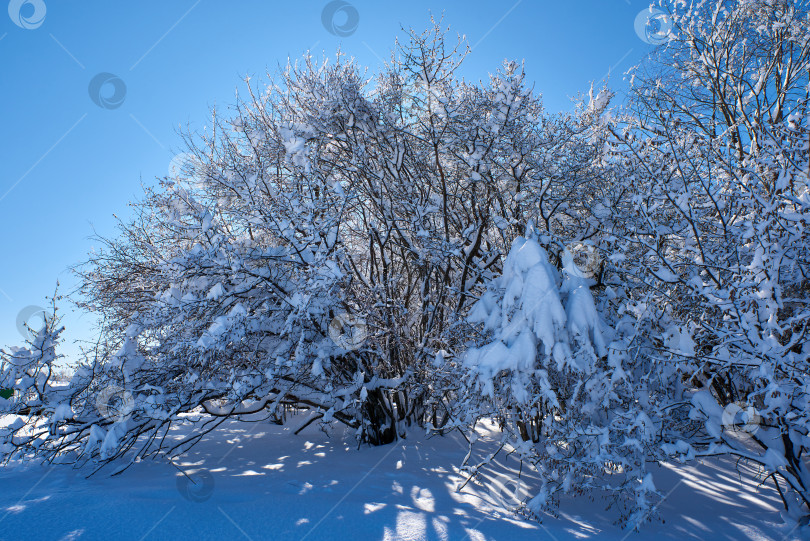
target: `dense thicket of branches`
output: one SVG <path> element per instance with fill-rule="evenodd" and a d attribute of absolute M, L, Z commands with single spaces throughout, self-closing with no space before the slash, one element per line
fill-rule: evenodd
<path fill-rule="evenodd" d="M 1 434 L 5 460 L 20 456 L 126 466 L 138 457 L 182 453 L 226 419 L 284 421 L 288 407 L 310 409 L 309 422 L 340 422 L 357 430 L 359 441 L 382 445 L 402 436 L 409 423 L 437 431 L 472 430 L 484 418 L 501 423 L 503 442 L 542 475 L 543 483 L 525 509 L 532 514 L 554 508 L 566 492 L 611 491 L 631 526 L 644 521 L 659 498 L 646 463 L 729 453 L 761 464 L 784 498 L 787 521 L 801 521 L 808 511 L 808 346 L 808 128 L 808 10 L 805 2 L 715 0 L 671 7 L 671 39 L 633 72 L 626 107 L 608 110 L 611 95 L 606 89 L 579 102 L 572 113 L 548 115 L 517 64 L 509 61 L 485 83 L 465 83 L 457 74 L 466 51 L 463 40 L 451 45 L 438 26 L 410 36 L 374 78 L 340 54 L 333 63 L 305 58 L 242 97 L 228 114 L 214 113 L 210 130 L 186 137 L 189 157 L 181 174 L 164 180 L 133 205 L 134 217 L 78 270 L 83 283 L 81 304 L 104 318 L 99 340 L 68 385 L 55 385 L 50 376 L 60 329 L 52 318 L 28 347 L 3 353 L 2 387 L 16 390 L 2 408 L 20 417 Z M 198 430 L 181 442 L 164 439 L 173 423 L 196 421 Z M 483 464 L 467 465 L 472 476 Z"/>

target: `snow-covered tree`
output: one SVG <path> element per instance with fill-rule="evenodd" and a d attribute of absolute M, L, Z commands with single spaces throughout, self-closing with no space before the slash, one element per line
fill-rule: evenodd
<path fill-rule="evenodd" d="M 809 3 L 775 0 L 715 1 L 690 4 L 679 2 L 669 10 L 673 26 L 669 41 L 632 73 L 628 113 L 611 128 L 615 136 L 606 162 L 629 181 L 624 202 L 610 209 L 620 220 L 612 220 L 610 255 L 626 313 L 636 318 L 636 337 L 627 349 L 634 357 L 651 359 L 659 383 L 655 401 L 668 407 L 672 415 L 657 430 L 663 451 L 679 459 L 728 454 L 759 463 L 783 496 L 787 521 L 805 521 L 810 509 L 810 471 L 806 460 L 810 436 L 807 327 L 810 310 L 807 224 L 810 219 L 808 93 L 810 62 Z"/>
<path fill-rule="evenodd" d="M 307 408 L 320 423 L 341 422 L 357 430 L 360 440 L 374 444 L 389 443 L 401 435 L 403 422 L 440 428 L 447 424 L 459 381 L 436 370 L 436 356 L 454 358 L 464 347 L 463 318 L 486 281 L 497 273 L 510 244 L 531 219 L 576 242 L 595 234 L 587 203 L 600 197 L 592 160 L 601 143 L 589 138 L 607 102 L 607 92 L 567 115 L 547 116 L 517 62 L 508 62 L 485 83 L 466 83 L 456 74 L 466 51 L 462 39 L 451 46 L 437 24 L 424 33 L 412 33 L 381 72 L 372 79 L 344 55 L 318 64 L 309 56 L 257 87 L 248 80 L 247 91 L 227 115 L 215 111 L 210 130 L 186 137 L 187 153 L 178 175 L 165 179 L 132 205 L 134 216 L 77 270 L 82 281 L 80 306 L 99 314 L 102 324 L 97 344 L 65 391 L 75 416 L 55 421 L 55 430 L 41 446 L 16 448 L 52 459 L 72 452 L 77 460 L 110 460 L 181 453 L 229 418 L 283 422 L 285 407 Z M 199 426 L 188 439 L 170 444 L 163 437 L 175 423 L 196 420 Z M 89 394 L 102 397 L 100 408 L 76 407 Z"/>

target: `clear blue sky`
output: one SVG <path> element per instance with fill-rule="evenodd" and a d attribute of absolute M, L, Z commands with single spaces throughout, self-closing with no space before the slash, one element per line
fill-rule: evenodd
<path fill-rule="evenodd" d="M 59 279 L 64 293 L 76 286 L 68 267 L 82 260 L 93 246 L 92 233 L 114 235 L 114 215 L 129 216 L 128 202 L 139 196 L 141 183 L 152 184 L 156 176 L 166 176 L 172 157 L 182 150 L 177 127 L 204 128 L 211 107 L 231 104 L 245 74 L 258 76 L 309 51 L 333 55 L 338 46 L 374 71 L 387 57 L 402 26 L 425 29 L 432 11 L 475 46 L 463 69 L 464 78 L 477 80 L 496 70 L 504 58 L 525 60 L 527 74 L 550 112 L 570 108 L 570 96 L 587 91 L 590 81 L 602 79 L 612 67 L 611 87 L 622 87 L 622 73 L 653 48 L 635 33 L 635 16 L 650 3 L 646 0 L 509 0 L 505 1 L 353 0 L 334 14 L 332 30 L 349 35 L 334 35 L 321 20 L 327 0 L 278 1 L 274 0 L 143 0 L 135 1 L 69 0 L 0 0 L 9 10 L 0 10 L 0 224 L 4 264 L 0 268 L 0 346 L 22 344 L 16 323 L 19 312 L 29 305 L 43 305 Z M 73 339 L 90 337 L 91 318 L 72 312 L 69 303 L 63 303 L 68 342 L 64 352 L 77 352 Z M 118 79 L 100 87 L 112 108 L 99 107 L 90 97 L 88 87 L 98 73 L 113 73 L 126 86 L 125 95 Z M 356 12 L 358 20 L 354 32 L 344 29 Z"/>

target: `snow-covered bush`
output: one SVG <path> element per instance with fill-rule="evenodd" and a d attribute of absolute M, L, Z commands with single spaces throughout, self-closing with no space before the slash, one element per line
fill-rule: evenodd
<path fill-rule="evenodd" d="M 606 163 L 628 181 L 625 202 L 610 209 L 620 219 L 611 220 L 609 252 L 622 293 L 625 314 L 634 314 L 640 342 L 630 349 L 654 363 L 655 371 L 686 390 L 669 398 L 672 418 L 683 424 L 680 428 L 669 422 L 661 426 L 661 449 L 680 460 L 728 453 L 758 463 L 783 496 L 787 521 L 806 520 L 810 505 L 810 471 L 806 460 L 810 442 L 810 373 L 807 325 L 810 317 L 809 166 L 810 124 L 807 93 L 810 65 L 810 4 L 774 0 L 722 1 L 678 4 L 670 10 L 673 26 L 670 41 L 633 72 L 629 110 L 612 128 L 614 136 Z"/>
<path fill-rule="evenodd" d="M 632 526 L 646 518 L 656 490 L 643 460 L 691 460 L 704 456 L 730 455 L 755 462 L 783 496 L 786 522 L 807 524 L 810 480 L 807 459 L 810 436 L 807 325 L 810 315 L 808 242 L 810 123 L 807 94 L 810 57 L 808 3 L 771 0 L 715 2 L 662 4 L 674 22 L 670 39 L 631 73 L 631 93 L 627 108 L 617 116 L 603 115 L 592 136 L 605 139 L 598 177 L 609 204 L 590 198 L 588 216 L 596 230 L 592 240 L 604 263 L 598 284 L 591 284 L 606 350 L 601 350 L 594 332 L 572 331 L 568 279 L 565 270 L 556 282 L 545 279 L 567 265 L 560 257 L 541 258 L 543 271 L 530 281 L 516 265 L 524 258 L 515 256 L 472 311 L 472 319 L 483 333 L 466 357 L 466 367 L 482 392 L 461 403 L 459 418 L 470 424 L 490 414 L 504 423 L 504 442 L 539 469 L 545 482 L 527 508 L 535 512 L 561 494 L 597 488 L 626 494 L 630 513 L 623 515 Z M 521 300 L 521 295 L 540 296 L 547 305 L 540 318 Z M 553 248 L 561 243 L 553 228 L 541 229 L 542 245 Z M 529 241 L 520 241 L 513 249 L 520 252 Z"/>
<path fill-rule="evenodd" d="M 29 329 L 31 335 L 25 347 L 13 347 L 8 350 L 0 350 L 0 389 L 8 390 L 8 397 L 0 398 L 0 411 L 16 416 L 11 423 L 0 429 L 0 451 L 4 456 L 13 453 L 15 449 L 40 446 L 52 431 L 57 422 L 71 417 L 70 406 L 61 392 L 61 385 L 56 381 L 54 364 L 59 361 L 60 357 L 56 350 L 63 328 L 60 324 L 55 311 L 45 315 L 42 329 Z"/>
<path fill-rule="evenodd" d="M 635 367 L 628 366 L 619 331 L 610 327 L 600 315 L 590 289 L 594 280 L 583 277 L 570 252 L 564 252 L 562 273 L 553 265 L 548 252 L 540 245 L 550 237 L 537 237 L 531 228 L 529 237 L 515 239 L 501 272 L 469 313 L 469 320 L 484 334 L 480 345 L 469 349 L 461 365 L 470 381 L 469 393 L 460 401 L 458 417 L 470 430 L 472 444 L 475 440 L 475 424 L 484 419 L 496 419 L 503 431 L 501 444 L 542 475 L 543 482 L 527 505 L 527 510 L 536 514 L 556 508 L 563 493 L 572 496 L 600 492 L 614 494 L 616 503 L 627 509 L 622 520 L 630 518 L 635 526 L 646 518 L 658 495 L 646 468 L 647 460 L 662 456 L 651 444 L 655 436 L 655 424 L 648 414 L 647 403 L 639 400 Z M 467 466 L 471 476 L 488 464 L 488 460 Z"/>
<path fill-rule="evenodd" d="M 437 428 L 446 427 L 460 382 L 436 369 L 436 358 L 454 358 L 465 348 L 463 317 L 487 280 L 496 274 L 511 242 L 532 219 L 575 243 L 595 234 L 595 221 L 588 216 L 588 203 L 601 197 L 592 160 L 602 142 L 590 139 L 610 96 L 606 91 L 567 115 L 547 116 L 516 62 L 508 62 L 485 83 L 466 83 L 455 74 L 466 53 L 463 40 L 451 46 L 436 25 L 424 33 L 412 33 L 393 60 L 373 80 L 344 55 L 319 64 L 307 56 L 258 88 L 250 83 L 230 114 L 214 113 L 211 130 L 186 136 L 187 152 L 178 174 L 147 190 L 116 239 L 100 239 L 102 247 L 77 269 L 82 282 L 80 306 L 99 314 L 102 324 L 97 347 L 91 351 L 64 392 L 75 415 L 54 422 L 54 431 L 38 447 L 19 447 L 17 453 L 107 462 L 128 455 L 130 459 L 184 451 L 228 418 L 283 421 L 285 407 L 308 408 L 321 423 L 342 422 L 357 430 L 360 441 L 378 444 L 392 442 L 410 422 Z M 194 420 L 200 414 L 198 428 L 189 439 L 169 444 L 163 437 L 174 423 Z"/>
<path fill-rule="evenodd" d="M 464 82 L 457 73 L 466 53 L 463 40 L 450 44 L 438 26 L 410 36 L 374 78 L 344 56 L 318 64 L 309 56 L 262 85 L 250 84 L 229 114 L 214 111 L 211 129 L 187 137 L 187 162 L 133 205 L 133 217 L 77 270 L 82 283 L 80 305 L 101 316 L 97 346 L 87 353 L 70 382 L 56 386 L 52 377 L 60 329 L 54 320 L 25 347 L 1 355 L 0 388 L 16 391 L 0 408 L 21 417 L 0 433 L 3 460 L 16 456 L 98 463 L 184 452 L 227 419 L 284 422 L 287 408 L 309 409 L 308 424 L 340 422 L 356 430 L 361 443 L 392 443 L 412 423 L 441 433 L 494 418 L 503 430 L 502 444 L 539 472 L 543 481 L 526 504 L 528 514 L 554 509 L 566 495 L 605 494 L 621 508 L 620 521 L 635 527 L 651 517 L 660 496 L 646 465 L 650 462 L 729 454 L 759 463 L 783 496 L 788 521 L 807 521 L 810 497 L 810 375 L 807 329 L 810 318 L 810 197 L 809 22 L 807 2 L 715 0 L 671 7 L 671 38 L 632 72 L 626 109 L 608 110 L 612 93 L 591 91 L 570 113 L 547 115 L 518 63 L 508 61 L 484 83 Z M 197 424 L 184 441 L 165 438 L 174 423 Z M 489 461 L 465 466 L 474 475 Z"/>

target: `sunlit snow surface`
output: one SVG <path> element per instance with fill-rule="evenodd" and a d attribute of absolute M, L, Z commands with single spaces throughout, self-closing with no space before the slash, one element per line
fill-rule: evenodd
<path fill-rule="evenodd" d="M 103 471 L 87 480 L 88 470 L 77 471 L 68 466 L 0 468 L 0 540 L 180 540 L 184 539 L 377 540 L 571 540 L 796 539 L 778 526 L 779 499 L 771 484 L 757 487 L 750 471 L 732 461 L 710 461 L 699 467 L 658 468 L 655 473 L 655 485 L 668 496 L 659 508 L 664 521 L 652 522 L 636 534 L 613 526 L 617 513 L 606 509 L 608 502 L 583 498 L 564 501 L 559 518 L 545 517 L 542 524 L 526 521 L 510 512 L 509 507 L 531 490 L 532 476 L 522 469 L 529 488 L 513 482 L 520 465 L 502 452 L 496 468 L 486 471 L 486 484 L 470 482 L 459 492 L 455 491 L 465 479 L 456 468 L 466 454 L 466 443 L 460 434 L 428 438 L 415 431 L 396 444 L 375 448 L 357 448 L 352 438 L 339 429 L 327 434 L 311 426 L 296 436 L 291 433 L 306 419 L 293 417 L 285 427 L 267 424 L 228 424 L 174 463 L 197 480 L 200 490 L 190 490 L 180 471 L 166 460 L 139 462 L 117 477 L 111 477 Z M 493 451 L 485 433 L 480 453 Z"/>

